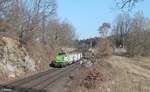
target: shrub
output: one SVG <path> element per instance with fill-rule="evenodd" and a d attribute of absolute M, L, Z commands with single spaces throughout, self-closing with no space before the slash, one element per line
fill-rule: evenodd
<path fill-rule="evenodd" d="M 148 31 L 133 31 L 135 32 L 130 32 L 128 36 L 127 45 L 127 52 L 129 56 L 146 56 L 150 55 L 150 47 L 149 49 L 150 43 L 150 36 L 149 38 L 150 32 Z"/>
<path fill-rule="evenodd" d="M 102 58 L 103 58 L 111 56 L 113 51 L 109 40 L 106 38 L 105 39 L 101 39 L 98 44 L 97 46 L 97 50 L 98 52 L 97 53 L 97 57 Z"/>
<path fill-rule="evenodd" d="M 100 84 L 106 80 L 104 75 L 100 72 L 95 69 L 94 69 L 90 71 L 89 71 L 87 75 L 83 81 L 82 81 L 81 85 L 82 85 L 86 88 L 91 89 L 92 88 L 96 88 L 96 87 L 100 85 L 98 84 Z"/>

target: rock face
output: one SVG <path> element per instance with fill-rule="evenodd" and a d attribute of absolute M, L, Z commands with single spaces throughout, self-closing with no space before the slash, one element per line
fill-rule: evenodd
<path fill-rule="evenodd" d="M 4 80 L 5 79 L 7 80 L 12 79 L 25 75 L 25 73 L 30 72 L 35 72 L 36 70 L 36 65 L 33 59 L 30 57 L 25 48 L 21 47 L 19 47 L 19 42 L 16 40 L 6 37 L 2 37 L 1 39 L 0 37 L 0 79 Z"/>

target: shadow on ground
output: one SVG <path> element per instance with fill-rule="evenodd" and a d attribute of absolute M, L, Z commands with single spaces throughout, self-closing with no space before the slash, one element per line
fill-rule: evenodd
<path fill-rule="evenodd" d="M 48 92 L 45 90 L 40 89 L 42 90 L 39 90 L 31 88 L 23 88 L 19 87 L 9 86 L 0 85 L 0 92 Z"/>

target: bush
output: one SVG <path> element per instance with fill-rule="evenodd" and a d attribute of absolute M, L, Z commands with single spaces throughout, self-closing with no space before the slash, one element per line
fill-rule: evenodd
<path fill-rule="evenodd" d="M 97 57 L 102 58 L 108 57 L 111 56 L 113 51 L 109 40 L 106 38 L 102 39 L 101 39 L 98 44 L 97 47 L 97 52 L 98 50 L 97 54 Z"/>
<path fill-rule="evenodd" d="M 101 84 L 102 82 L 106 81 L 106 79 L 104 75 L 102 73 L 95 69 L 94 69 L 90 71 L 89 71 L 87 75 L 83 81 L 82 80 L 81 86 L 82 84 L 85 88 L 90 89 L 95 88 Z"/>
<path fill-rule="evenodd" d="M 132 57 L 135 56 L 146 56 L 150 55 L 150 47 L 149 49 L 150 43 L 150 36 L 149 38 L 150 32 L 148 31 L 132 31 L 134 32 L 130 32 L 128 36 L 127 45 L 127 51 L 128 55 Z"/>

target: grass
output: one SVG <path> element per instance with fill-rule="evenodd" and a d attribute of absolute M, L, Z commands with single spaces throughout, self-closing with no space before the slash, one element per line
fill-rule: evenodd
<path fill-rule="evenodd" d="M 97 84 L 98 86 L 97 88 L 93 89 L 88 89 L 82 86 L 74 86 L 73 91 L 69 91 L 72 92 L 150 92 L 150 59 L 148 58 L 143 58 L 141 57 L 137 59 L 133 58 L 129 58 L 121 56 L 113 56 L 105 62 L 108 62 L 104 64 L 99 67 L 99 71 L 100 69 L 103 74 L 103 72 L 109 75 L 113 75 L 111 76 L 111 80 L 106 81 L 101 84 Z M 107 72 L 109 73 L 106 73 Z"/>

